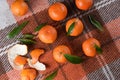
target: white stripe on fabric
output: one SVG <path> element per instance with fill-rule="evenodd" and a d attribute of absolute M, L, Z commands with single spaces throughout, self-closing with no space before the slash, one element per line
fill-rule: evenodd
<path fill-rule="evenodd" d="M 99 5 L 103 4 L 108 1 L 110 0 L 101 0 L 101 1 L 93 5 L 97 7 Z"/>
<path fill-rule="evenodd" d="M 109 65 L 105 65 L 105 68 L 108 73 L 110 76 L 112 80 L 115 80 L 113 75 L 112 72 L 111 72 L 109 67 L 107 66 Z M 105 64 L 107 64 L 106 61 L 105 61 L 103 56 L 101 55 L 100 54 L 101 61 Z"/>
<path fill-rule="evenodd" d="M 0 56 L 1 56 L 7 52 L 8 51 L 4 51 L 6 50 L 12 46 L 19 42 L 20 41 L 15 41 L 17 42 L 13 42 L 13 43 L 6 46 L 1 49 L 0 50 Z"/>
<path fill-rule="evenodd" d="M 0 0 L 0 30 L 3 29 L 8 26 L 14 24 L 12 23 L 16 23 L 16 20 L 15 20 L 13 15 L 12 14 L 10 10 L 10 8 L 7 2 L 7 0 Z"/>
<path fill-rule="evenodd" d="M 107 79 L 110 80 L 110 77 L 107 72 L 105 68 L 106 67 L 102 67 L 102 69 Z M 99 56 L 96 56 L 97 59 L 100 64 L 101 65 L 105 65 L 102 63 L 103 61 L 102 62 Z"/>
<path fill-rule="evenodd" d="M 120 69 L 120 59 L 118 59 L 108 64 L 105 64 L 107 65 L 104 66 L 93 72 L 88 74 L 89 75 L 87 75 L 88 80 L 119 80 L 120 78 L 120 71 L 119 73 Z M 110 78 L 109 76 L 109 78 L 105 77 L 107 76 L 103 74 L 105 74 L 103 71 L 104 68 L 105 70 L 105 66 L 108 65 L 106 66 L 109 66 L 110 71 L 114 74 L 115 77 L 114 78 Z M 82 80 L 87 80 L 85 77 L 87 76 L 84 77 L 83 78 Z M 106 73 L 107 73 L 107 72 L 106 71 Z M 98 75 L 99 75 L 99 76 L 98 77 Z"/>
<path fill-rule="evenodd" d="M 112 3 L 112 2 L 114 2 L 115 0 L 109 0 L 109 2 L 105 3 L 104 4 L 102 3 L 101 5 L 95 6 L 95 8 L 90 10 L 83 14 L 83 15 L 80 15 L 81 17 L 84 16 L 94 11 L 97 9 L 98 10 Z M 96 3 L 97 4 L 100 2 Z M 103 4 L 103 5 L 102 4 Z"/>
<path fill-rule="evenodd" d="M 117 1 L 115 0 L 109 0 L 108 2 L 101 5 L 95 8 L 98 9 L 99 11 L 99 9 L 112 3 L 113 2 Z"/>

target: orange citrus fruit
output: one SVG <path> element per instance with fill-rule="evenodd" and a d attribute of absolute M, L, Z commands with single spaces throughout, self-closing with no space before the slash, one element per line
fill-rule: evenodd
<path fill-rule="evenodd" d="M 64 19 L 67 15 L 67 8 L 66 7 L 63 3 L 57 2 L 53 4 L 49 7 L 48 11 L 50 18 L 56 21 L 59 21 Z"/>
<path fill-rule="evenodd" d="M 73 29 L 70 34 L 70 36 L 77 36 L 82 33 L 84 27 L 82 21 L 80 19 L 76 18 L 71 18 L 73 19 L 68 20 L 66 24 L 66 31 L 67 33 L 72 23 L 75 22 L 74 28 Z"/>
<path fill-rule="evenodd" d="M 14 1 L 11 5 L 11 10 L 14 15 L 18 16 L 22 16 L 26 14 L 28 10 L 28 5 L 23 1 L 25 0 L 18 0 Z"/>
<path fill-rule="evenodd" d="M 32 57 L 32 63 L 35 64 L 38 60 L 40 55 L 44 53 L 44 50 L 42 49 L 35 49 L 30 52 L 30 56 Z"/>
<path fill-rule="evenodd" d="M 21 80 L 35 80 L 35 79 L 37 75 L 37 71 L 34 69 L 23 69 L 21 73 Z"/>
<path fill-rule="evenodd" d="M 53 57 L 57 62 L 61 63 L 65 63 L 67 61 L 65 57 L 64 58 L 64 54 L 71 54 L 71 52 L 69 48 L 67 46 L 63 45 L 58 45 L 60 46 L 55 47 L 53 51 Z"/>
<path fill-rule="evenodd" d="M 39 30 L 38 36 L 41 41 L 45 43 L 52 43 L 56 40 L 57 36 L 57 32 L 55 28 L 53 26 L 47 25 L 45 26 Z"/>
<path fill-rule="evenodd" d="M 82 47 L 83 50 L 86 56 L 92 57 L 96 56 L 97 51 L 96 50 L 95 45 L 99 46 L 100 48 L 100 43 L 97 39 L 93 38 L 91 38 L 87 39 L 87 40 L 83 42 Z"/>
<path fill-rule="evenodd" d="M 92 5 L 93 4 L 93 0 L 75 0 L 75 3 L 78 9 L 84 10 L 88 10 Z"/>
<path fill-rule="evenodd" d="M 27 58 L 23 57 L 18 55 L 15 59 L 14 62 L 16 65 L 25 65 L 27 62 Z"/>

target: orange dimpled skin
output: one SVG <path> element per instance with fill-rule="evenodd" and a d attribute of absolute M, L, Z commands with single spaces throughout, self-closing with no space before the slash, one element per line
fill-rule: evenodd
<path fill-rule="evenodd" d="M 30 52 L 30 56 L 32 57 L 32 63 L 34 64 L 38 61 L 40 54 L 41 56 L 44 52 L 44 50 L 43 49 L 35 49 Z"/>
<path fill-rule="evenodd" d="M 57 62 L 61 63 L 65 63 L 67 61 L 65 57 L 64 58 L 64 54 L 71 54 L 71 52 L 69 48 L 67 46 L 63 45 L 60 45 L 56 47 L 53 51 L 53 57 Z"/>
<path fill-rule="evenodd" d="M 21 73 L 21 80 L 35 80 L 35 79 L 37 75 L 37 71 L 34 69 L 23 69 Z"/>
<path fill-rule="evenodd" d="M 38 36 L 41 41 L 45 43 L 52 43 L 56 40 L 57 36 L 57 32 L 55 28 L 53 26 L 47 25 L 45 26 L 41 29 L 40 30 Z"/>
<path fill-rule="evenodd" d="M 87 39 L 87 40 L 83 42 L 82 47 L 83 50 L 86 56 L 92 57 L 96 56 L 97 50 L 96 52 L 95 45 L 96 45 L 100 47 L 100 43 L 97 39 L 93 38 L 91 38 Z"/>
<path fill-rule="evenodd" d="M 48 11 L 50 18 L 56 21 L 60 21 L 64 19 L 67 15 L 67 8 L 66 7 L 63 3 L 57 2 L 53 4 L 49 7 Z"/>
<path fill-rule="evenodd" d="M 93 2 L 93 0 L 75 0 L 75 3 L 78 9 L 83 10 L 87 10 L 92 6 Z"/>
<path fill-rule="evenodd" d="M 14 15 L 18 16 L 22 16 L 26 14 L 28 10 L 28 5 L 23 1 L 25 0 L 18 0 L 14 1 L 11 5 L 11 10 Z"/>
<path fill-rule="evenodd" d="M 73 18 L 69 20 L 68 20 L 66 24 L 66 32 L 68 32 L 68 30 L 73 22 L 75 22 L 74 28 L 73 29 L 71 33 L 70 32 L 70 36 L 77 36 L 82 33 L 84 27 L 82 21 L 77 18 Z"/>
<path fill-rule="evenodd" d="M 25 65 L 27 62 L 27 58 L 21 56 L 17 56 L 14 61 L 15 64 L 18 65 Z"/>

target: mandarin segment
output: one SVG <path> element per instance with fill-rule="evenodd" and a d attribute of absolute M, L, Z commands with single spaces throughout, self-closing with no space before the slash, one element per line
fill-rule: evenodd
<path fill-rule="evenodd" d="M 95 45 L 99 46 L 100 48 L 100 43 L 97 39 L 93 38 L 91 38 L 87 39 L 87 40 L 83 42 L 82 47 L 83 50 L 86 56 L 92 57 L 96 56 L 97 51 L 96 50 Z"/>
<path fill-rule="evenodd" d="M 16 65 L 25 65 L 27 62 L 27 58 L 23 57 L 18 55 L 15 59 L 14 62 Z"/>
<path fill-rule="evenodd" d="M 93 0 L 75 0 L 75 3 L 78 9 L 83 10 L 87 10 L 92 6 L 93 2 Z"/>
<path fill-rule="evenodd" d="M 18 0 L 14 1 L 11 5 L 11 10 L 14 15 L 18 16 L 22 16 L 26 14 L 28 10 L 28 6 L 27 3 L 24 2 L 24 0 Z"/>
<path fill-rule="evenodd" d="M 21 80 L 35 80 L 35 79 L 37 75 L 37 71 L 34 69 L 23 69 L 21 72 Z"/>
<path fill-rule="evenodd" d="M 73 19 L 68 20 L 66 24 L 66 31 L 67 33 L 72 23 L 75 22 L 75 24 L 73 29 L 71 33 L 70 32 L 70 36 L 77 36 L 82 33 L 84 27 L 82 21 L 80 19 L 76 18 L 71 18 Z"/>
<path fill-rule="evenodd" d="M 53 51 L 53 57 L 56 61 L 60 63 L 64 63 L 67 62 L 66 57 L 65 59 L 64 54 L 71 54 L 71 52 L 69 48 L 67 46 L 63 45 L 58 45 L 60 46 L 55 47 Z"/>
<path fill-rule="evenodd" d="M 50 18 L 56 21 L 60 21 L 64 19 L 67 15 L 67 8 L 66 7 L 63 3 L 57 2 L 53 4 L 49 7 L 48 11 Z"/>
<path fill-rule="evenodd" d="M 39 30 L 38 36 L 40 40 L 44 43 L 52 43 L 56 40 L 57 36 L 57 32 L 55 28 L 53 26 L 47 25 L 45 26 Z"/>
<path fill-rule="evenodd" d="M 35 49 L 30 52 L 30 56 L 32 57 L 32 63 L 34 64 L 38 61 L 40 54 L 41 56 L 44 52 L 44 50 L 43 49 Z"/>

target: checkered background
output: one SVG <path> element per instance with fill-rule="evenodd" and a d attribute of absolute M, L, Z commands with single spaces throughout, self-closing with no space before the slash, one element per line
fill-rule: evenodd
<path fill-rule="evenodd" d="M 17 37 L 17 38 L 21 37 L 22 34 L 26 33 L 33 32 L 34 28 L 40 24 L 46 22 L 56 28 L 58 32 L 58 37 L 56 41 L 52 44 L 45 44 L 43 43 L 39 40 L 37 40 L 37 44 L 29 47 L 30 50 L 36 48 L 41 48 L 45 49 L 46 53 L 40 57 L 40 61 L 48 65 L 47 70 L 43 71 L 39 71 L 39 75 L 37 76 L 36 80 L 44 80 L 45 77 L 50 74 L 57 69 L 59 69 L 58 73 L 54 80 L 120 80 L 120 0 L 94 0 L 94 4 L 92 8 L 90 10 L 86 11 L 82 11 L 77 9 L 75 5 L 74 0 L 30 0 L 30 2 L 28 2 L 29 8 L 29 10 L 27 14 L 21 17 L 17 17 L 11 13 L 10 8 L 11 3 L 15 0 L 0 0 L 0 80 L 20 80 L 20 71 L 14 70 L 10 65 L 7 58 L 7 50 L 18 42 L 16 38 L 8 40 L 6 37 L 7 33 L 10 31 L 19 24 L 27 20 L 31 21 L 29 23 Z M 68 46 L 72 49 L 72 53 L 75 55 L 79 55 L 79 56 L 83 54 L 81 47 L 82 42 L 88 38 L 91 38 L 89 37 L 93 37 L 97 39 L 101 42 L 103 51 L 103 53 L 104 54 L 98 55 L 94 58 L 90 58 L 84 61 L 83 63 L 79 64 L 74 64 L 68 63 L 64 64 L 60 64 L 55 61 L 52 56 L 52 52 L 53 48 L 57 46 L 57 45 L 64 44 Z M 68 14 L 65 20 L 58 22 L 52 21 L 49 17 L 47 11 L 49 6 L 56 1 L 62 2 L 63 3 L 67 6 L 68 10 Z M 84 29 L 83 33 L 77 37 L 67 37 L 66 34 L 65 29 L 65 25 L 66 21 L 72 18 L 77 17 L 81 19 L 83 22 L 85 28 Z M 102 23 L 102 24 L 104 28 L 104 32 L 101 32 L 92 26 L 87 16 L 91 14 L 94 15 L 97 20 Z"/>

